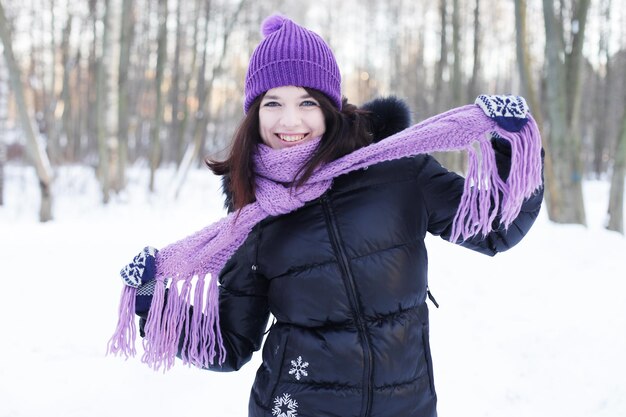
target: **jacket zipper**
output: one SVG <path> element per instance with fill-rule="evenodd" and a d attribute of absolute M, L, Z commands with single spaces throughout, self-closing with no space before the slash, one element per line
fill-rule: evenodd
<path fill-rule="evenodd" d="M 324 213 L 329 230 L 332 243 L 336 251 L 339 255 L 341 268 L 343 273 L 344 283 L 348 291 L 351 306 L 359 332 L 365 357 L 365 366 L 363 380 L 363 387 L 365 395 L 365 404 L 362 404 L 362 416 L 366 417 L 369 416 L 372 399 L 372 389 L 371 384 L 373 368 L 373 361 L 369 339 L 366 330 L 358 300 L 355 281 L 350 269 L 347 256 L 340 242 L 339 231 L 335 221 L 333 210 L 326 193 L 321 196 L 321 200 Z"/>

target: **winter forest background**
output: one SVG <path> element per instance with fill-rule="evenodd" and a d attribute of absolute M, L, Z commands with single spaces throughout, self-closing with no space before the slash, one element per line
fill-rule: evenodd
<path fill-rule="evenodd" d="M 243 81 L 250 52 L 261 38 L 259 27 L 264 17 L 277 10 L 322 35 L 334 49 L 343 76 L 343 94 L 357 105 L 377 96 L 396 95 L 411 105 L 414 122 L 473 101 L 478 94 L 524 94 L 540 127 L 546 151 L 544 208 L 537 225 L 517 249 L 488 261 L 434 240 L 429 248 L 431 286 L 443 308 L 432 314 L 432 340 L 441 416 L 626 416 L 626 283 L 624 223 L 626 159 L 626 0 L 305 0 L 0 0 L 0 276 L 4 277 L 0 317 L 0 417 L 130 415 L 244 415 L 255 365 L 248 366 L 240 375 L 210 374 L 182 368 L 163 377 L 134 362 L 103 358 L 103 347 L 114 325 L 119 289 L 116 273 L 145 243 L 163 247 L 222 216 L 219 182 L 203 166 L 204 157 L 223 155 L 242 112 Z M 161 398 L 145 403 L 127 394 L 128 386 L 189 400 L 182 409 Z M 450 169 L 463 172 L 464 162 L 458 154 L 436 155 Z M 220 401 L 227 390 L 229 404 Z"/>
<path fill-rule="evenodd" d="M 480 93 L 512 93 L 526 96 L 543 133 L 546 151 L 546 206 L 551 220 L 560 223 L 587 224 L 581 181 L 589 177 L 611 180 L 607 227 L 623 233 L 623 197 L 626 145 L 625 105 L 626 95 L 626 3 L 622 0 L 497 1 L 493 0 L 383 1 L 207 0 L 91 0 L 78 2 L 66 0 L 3 0 L 0 4 L 0 31 L 5 59 L 0 62 L 0 168 L 7 163 L 34 164 L 41 186 L 41 221 L 54 218 L 54 179 L 57 168 L 75 164 L 92 166 L 101 185 L 103 205 L 127 185 L 127 167 L 142 163 L 150 169 L 149 190 L 155 190 L 155 172 L 162 166 L 176 166 L 177 194 L 189 169 L 201 164 L 206 155 L 219 155 L 225 148 L 242 113 L 242 84 L 249 55 L 260 39 L 259 26 L 263 18 L 277 9 L 320 33 L 334 48 L 342 71 L 344 94 L 357 105 L 379 95 L 395 94 L 408 101 L 418 121 L 444 110 L 471 102 Z M 451 169 L 462 171 L 463 165 L 458 154 L 439 158 Z M 0 205 L 3 200 L 3 177 L 0 173 Z"/>

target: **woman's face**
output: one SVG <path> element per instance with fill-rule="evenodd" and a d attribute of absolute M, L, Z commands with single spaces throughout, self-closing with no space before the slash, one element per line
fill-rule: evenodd
<path fill-rule="evenodd" d="M 312 139 L 323 135 L 325 131 L 325 120 L 319 102 L 309 95 L 304 88 L 293 86 L 284 86 L 268 90 L 262 99 L 259 110 L 259 130 L 264 143 L 274 149 L 282 149 L 300 144 Z"/>

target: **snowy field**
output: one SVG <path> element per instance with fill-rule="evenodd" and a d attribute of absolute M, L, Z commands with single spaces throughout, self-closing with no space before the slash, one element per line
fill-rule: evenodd
<path fill-rule="evenodd" d="M 55 186 L 55 221 L 44 225 L 37 222 L 39 195 L 33 170 L 12 166 L 6 169 L 5 207 L 0 207 L 0 275 L 3 279 L 0 296 L 0 417 L 108 417 L 115 416 L 246 417 L 249 388 L 260 360 L 258 353 L 239 373 L 214 373 L 183 367 L 180 363 L 167 373 L 153 372 L 138 360 L 105 356 L 106 344 L 115 326 L 121 282 L 117 273 L 146 243 L 160 248 L 223 216 L 217 180 L 205 170 L 192 172 L 178 201 L 168 198 L 172 171 L 162 170 L 157 179 L 158 193 L 147 194 L 147 170 L 132 169 L 128 194 L 116 196 L 110 205 L 103 208 L 92 170 L 76 167 L 59 171 Z M 602 229 L 608 194 L 607 182 L 585 182 L 589 227 L 550 224 L 544 212 L 525 240 L 512 251 L 490 258 L 433 238 L 428 240 L 430 263 L 430 287 L 442 308 L 431 308 L 431 339 L 440 417 L 626 417 L 626 238 Z"/>

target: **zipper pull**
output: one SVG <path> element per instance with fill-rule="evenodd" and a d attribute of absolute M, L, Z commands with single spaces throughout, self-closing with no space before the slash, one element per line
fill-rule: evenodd
<path fill-rule="evenodd" d="M 430 301 L 434 304 L 436 308 L 439 308 L 439 305 L 432 294 L 431 293 L 428 286 L 427 287 L 427 295 Z"/>

